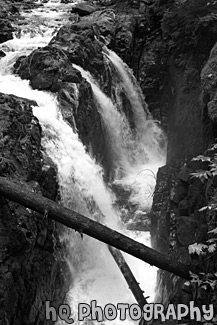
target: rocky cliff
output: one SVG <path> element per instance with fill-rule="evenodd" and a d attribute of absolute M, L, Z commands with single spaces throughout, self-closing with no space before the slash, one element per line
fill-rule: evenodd
<path fill-rule="evenodd" d="M 175 303 L 188 303 L 193 300 L 199 305 L 213 302 L 216 311 L 216 270 L 217 264 L 215 244 L 212 251 L 208 243 L 216 243 L 216 237 L 212 230 L 216 228 L 216 215 L 215 144 L 216 132 L 215 107 L 216 85 L 215 81 L 216 43 L 217 38 L 216 21 L 217 8 L 215 2 L 199 1 L 174 2 L 169 0 L 166 4 L 153 7 L 150 23 L 150 33 L 140 63 L 140 75 L 141 85 L 147 93 L 147 100 L 151 109 L 160 117 L 167 130 L 168 138 L 167 165 L 159 170 L 152 211 L 152 241 L 155 248 L 185 263 L 193 266 L 195 273 L 199 271 L 203 273 L 202 277 L 197 279 L 186 286 L 185 281 L 164 272 L 159 272 L 159 293 L 158 298 L 166 304 L 170 302 Z M 195 245 L 198 249 L 192 250 L 190 245 Z"/>
<path fill-rule="evenodd" d="M 66 290 L 63 289 L 66 284 L 66 272 L 64 276 L 62 270 L 66 268 L 58 236 L 58 225 L 35 212 L 0 197 L 0 293 L 0 324 L 45 324 L 45 301 L 50 300 L 56 307 L 64 299 Z M 52 164 L 47 158 L 42 156 L 41 149 L 41 128 L 37 120 L 33 115 L 31 106 L 36 104 L 24 99 L 0 93 L 0 175 L 15 179 L 20 186 L 27 186 L 28 190 L 48 197 L 55 200 L 57 195 L 56 173 Z"/>

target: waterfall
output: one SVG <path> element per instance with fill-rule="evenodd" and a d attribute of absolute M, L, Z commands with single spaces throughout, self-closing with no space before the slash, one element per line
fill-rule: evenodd
<path fill-rule="evenodd" d="M 121 166 L 124 170 L 129 168 L 130 164 L 130 160 L 132 161 L 134 157 L 132 153 L 135 144 L 131 130 L 127 119 L 125 115 L 120 113 L 113 103 L 111 99 L 101 90 L 97 82 L 91 75 L 91 74 L 79 66 L 73 64 L 73 67 L 80 71 L 82 75 L 90 84 L 97 103 L 98 103 L 99 107 L 99 111 L 102 116 L 105 126 L 108 130 L 110 146 L 111 146 L 114 153 L 113 160 L 117 160 L 115 165 Z M 128 148 L 131 147 L 131 150 Z"/>
<path fill-rule="evenodd" d="M 163 141 L 164 134 L 155 121 L 152 120 L 146 104 L 142 96 L 142 92 L 129 68 L 114 52 L 107 49 L 106 51 L 107 55 L 116 68 L 126 94 L 130 101 L 134 116 L 139 117 L 136 132 L 131 131 L 127 118 L 124 113 L 123 109 L 121 113 L 115 104 L 100 88 L 97 82 L 89 72 L 74 64 L 73 67 L 80 71 L 82 75 L 90 84 L 95 98 L 99 105 L 99 111 L 108 130 L 110 144 L 114 152 L 113 160 L 117 159 L 116 168 L 116 176 L 113 181 L 113 184 L 117 184 L 131 192 L 130 199 L 131 203 L 137 205 L 138 209 L 145 210 L 150 209 L 152 202 L 152 194 L 154 190 L 157 170 L 159 166 L 164 164 L 165 159 Z"/>
<path fill-rule="evenodd" d="M 143 94 L 131 70 L 115 52 L 110 50 L 104 45 L 104 53 L 112 63 L 116 69 L 120 77 L 120 81 L 122 84 L 124 92 L 131 104 L 132 109 L 134 114 L 135 124 L 136 124 L 139 141 L 143 143 L 149 150 L 148 154 L 153 161 L 153 156 L 158 156 L 159 157 L 163 155 L 160 144 L 160 142 L 162 146 L 162 141 L 164 137 L 162 131 L 158 126 L 156 122 L 152 119 L 147 107 L 147 105 L 144 99 Z M 150 153 L 154 150 L 154 155 Z"/>
<path fill-rule="evenodd" d="M 77 133 L 63 120 L 55 95 L 44 91 L 33 90 L 27 80 L 23 80 L 12 74 L 12 67 L 19 55 L 27 55 L 33 50 L 48 43 L 52 35 L 54 27 L 60 24 L 64 13 L 63 4 L 50 1 L 41 8 L 35 9 L 30 13 L 22 13 L 26 20 L 31 26 L 30 30 L 16 35 L 14 39 L 0 45 L 0 49 L 4 50 L 7 55 L 0 60 L 0 91 L 36 101 L 38 106 L 33 108 L 34 115 L 39 119 L 43 132 L 42 144 L 45 152 L 53 160 L 57 167 L 61 198 L 64 205 L 94 219 L 98 220 L 148 246 L 150 242 L 149 233 L 130 231 L 120 221 L 120 213 L 113 203 L 118 200 L 112 190 L 112 185 L 118 184 L 120 187 L 129 189 L 131 193 L 128 203 L 135 206 L 135 213 L 150 208 L 155 181 L 153 174 L 164 161 L 164 157 L 160 147 L 161 131 L 155 122 L 151 119 L 141 96 L 141 92 L 136 82 L 128 68 L 114 52 L 107 50 L 106 54 L 116 68 L 123 88 L 129 99 L 136 122 L 137 132 L 136 137 L 132 132 L 125 114 L 118 110 L 117 106 L 104 93 L 90 74 L 79 67 L 75 66 L 90 84 L 99 107 L 99 111 L 110 136 L 110 145 L 114 154 L 116 173 L 110 188 L 105 182 L 103 176 L 103 169 L 88 152 L 80 140 Z M 73 281 L 67 296 L 67 300 L 75 317 L 78 303 L 96 300 L 99 305 L 104 306 L 108 303 L 136 303 L 123 277 L 105 245 L 91 238 L 84 236 L 83 240 L 79 234 L 67 229 L 61 236 L 61 240 L 66 241 L 69 249 L 68 261 L 72 274 Z M 126 259 L 145 292 L 153 301 L 156 269 L 145 263 L 124 253 Z M 47 22 L 47 17 L 55 17 L 51 21 Z M 37 29 L 38 24 L 42 23 L 43 28 Z M 60 18 L 55 25 L 56 16 Z M 53 5 L 56 10 L 50 11 Z M 118 171 L 121 166 L 123 172 Z M 34 29 L 39 32 L 34 33 Z"/>

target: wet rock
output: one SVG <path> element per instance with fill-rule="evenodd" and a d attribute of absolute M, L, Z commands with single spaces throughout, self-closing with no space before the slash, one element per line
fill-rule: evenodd
<path fill-rule="evenodd" d="M 208 238 L 208 227 L 215 227 L 211 220 L 213 220 L 210 214 L 209 210 L 199 210 L 210 203 L 207 202 L 212 202 L 215 191 L 216 184 L 210 179 L 203 181 L 196 177 L 191 177 L 191 173 L 196 172 L 203 162 L 196 160 L 185 161 L 163 167 L 164 172 L 164 181 L 162 184 L 162 173 L 159 173 L 157 179 L 156 193 L 154 195 L 152 213 L 155 214 L 159 211 L 157 218 L 152 219 L 152 233 L 155 239 L 155 246 L 160 252 L 163 244 L 165 254 L 169 254 L 170 258 L 174 258 L 182 262 L 187 265 L 191 265 L 192 270 L 204 272 L 213 272 L 216 266 L 216 258 L 207 265 L 207 256 L 203 257 L 196 254 L 190 255 L 188 249 L 189 245 L 196 243 L 205 243 Z M 158 277 L 159 300 L 165 303 L 171 302 L 178 303 L 182 301 L 187 301 L 194 293 L 192 288 L 183 297 L 184 280 L 176 281 L 176 277 L 172 275 L 168 275 L 161 271 Z M 165 210 L 164 189 L 168 191 L 173 191 L 173 195 L 170 202 L 167 203 Z M 205 294 L 203 298 L 197 297 L 199 303 L 202 298 L 204 303 L 209 300 L 209 295 Z M 180 193 L 186 196 L 181 200 L 173 200 L 174 197 L 180 197 Z M 161 225 L 164 225 L 164 238 L 162 235 Z M 167 235 L 168 246 L 165 245 L 165 239 Z M 168 227 L 165 227 L 165 220 L 167 221 Z M 179 190 L 184 187 L 185 191 Z M 210 166 L 206 165 L 208 171 Z M 203 164 L 204 172 L 206 170 Z"/>
<path fill-rule="evenodd" d="M 174 194 L 171 198 L 173 202 L 177 204 L 186 197 L 188 193 L 188 190 L 185 185 L 184 187 L 182 184 L 178 183 L 177 186 L 177 187 Z"/>
<path fill-rule="evenodd" d="M 13 175 L 14 173 L 14 169 L 22 175 L 25 180 L 33 179 L 37 180 L 40 178 L 41 168 L 41 156 L 40 149 L 41 129 L 37 120 L 33 115 L 30 107 L 28 101 L 24 101 L 20 98 L 18 101 L 16 96 L 14 97 L 1 94 L 0 99 L 0 108 L 1 112 L 0 125 L 1 137 L 0 144 L 2 161 L 3 165 L 1 168 L 2 172 L 7 171 L 7 174 L 10 174 L 10 168 Z"/>
<path fill-rule="evenodd" d="M 177 239 L 179 243 L 183 246 L 188 246 L 196 241 L 196 229 L 198 226 L 197 222 L 196 221 L 184 216 L 177 219 Z"/>
<path fill-rule="evenodd" d="M 203 187 L 203 183 L 198 179 L 194 179 L 193 184 L 192 182 L 189 186 L 188 195 L 188 199 L 190 212 L 192 212 L 196 210 L 196 209 L 200 209 L 204 204 L 205 206 L 205 201 Z"/>
<path fill-rule="evenodd" d="M 151 223 L 149 219 L 147 219 L 142 221 L 138 222 L 140 221 L 136 222 L 138 221 L 132 222 L 127 224 L 127 228 L 128 230 L 137 231 L 150 231 L 150 229 Z"/>
<path fill-rule="evenodd" d="M 189 213 L 188 208 L 188 201 L 186 198 L 185 200 L 181 200 L 179 203 L 178 208 L 180 217 L 181 216 L 188 216 Z"/>
<path fill-rule="evenodd" d="M 74 130 L 76 130 L 76 126 L 75 117 L 77 115 L 77 111 L 79 104 L 78 92 L 79 92 L 78 88 L 76 83 L 71 83 L 67 82 L 62 84 L 62 88 L 59 90 L 58 95 L 58 101 L 60 104 L 63 117 L 71 126 Z"/>
<path fill-rule="evenodd" d="M 57 174 L 56 167 L 53 163 L 48 157 L 44 155 L 42 170 L 42 174 L 40 180 L 40 184 L 42 188 L 42 195 L 52 200 L 54 200 L 57 198 L 58 190 L 57 180 L 56 178 Z"/>
<path fill-rule="evenodd" d="M 151 214 L 151 233 L 152 247 L 153 247 L 163 253 L 167 252 L 169 245 L 169 226 L 170 216 L 168 212 L 170 205 L 170 184 L 172 177 L 172 172 L 170 166 L 164 166 L 159 169 L 157 176 L 157 180 L 158 180 L 156 185 L 155 192 L 153 200 L 153 206 Z"/>
<path fill-rule="evenodd" d="M 78 22 L 69 26 L 65 26 L 60 29 L 55 38 L 52 39 L 49 45 L 60 50 L 64 52 L 68 58 L 70 62 L 81 66 L 85 69 L 95 74 L 99 71 L 101 71 L 104 65 L 103 60 L 102 49 L 102 45 L 96 40 L 94 31 L 89 23 Z"/>
<path fill-rule="evenodd" d="M 37 49 L 30 54 L 30 56 L 19 59 L 16 63 L 14 67 L 14 72 L 19 74 L 23 79 L 29 79 L 33 89 L 57 91 L 61 88 L 62 82 L 66 81 L 69 82 L 77 82 L 81 80 L 81 76 L 79 72 L 71 66 L 69 61 L 64 53 L 56 48 L 48 46 L 41 49 Z"/>
<path fill-rule="evenodd" d="M 56 225 L 53 221 L 47 220 L 37 213 L 18 204 L 7 200 L 0 196 L 0 310 L 0 324 L 10 324 L 14 323 L 26 325 L 41 324 L 46 324 L 44 305 L 46 299 L 52 300 L 57 307 L 63 300 L 66 282 L 64 283 L 60 270 L 64 265 L 61 259 L 61 253 L 56 248 L 59 244 Z M 21 187 L 26 187 L 27 190 L 40 194 L 47 191 L 52 199 L 56 199 L 56 188 L 54 184 L 54 171 L 51 166 L 46 170 L 43 166 L 41 149 L 41 129 L 37 119 L 33 115 L 31 105 L 28 100 L 0 93 L 0 176 L 12 178 Z"/>
<path fill-rule="evenodd" d="M 132 15 L 122 14 L 124 15 L 119 15 L 115 33 L 114 43 L 114 47 L 112 43 L 112 46 L 115 51 L 127 64 L 131 65 L 133 58 L 132 56 L 134 43 L 134 37 L 136 21 L 134 17 Z"/>
<path fill-rule="evenodd" d="M 10 20 L 5 19 L 1 19 L 0 22 L 0 43 L 3 43 L 7 41 L 8 40 L 13 39 L 13 32 L 14 30 L 10 22 L 8 21 Z"/>
<path fill-rule="evenodd" d="M 185 165 L 182 169 L 181 167 L 181 171 L 179 172 L 178 177 L 182 182 L 187 183 L 190 177 L 189 173 L 190 173 L 187 167 Z"/>
<path fill-rule="evenodd" d="M 81 3 L 77 3 L 74 7 L 73 5 L 71 12 L 73 13 L 77 13 L 79 16 L 83 17 L 81 16 L 86 16 L 91 14 L 95 11 L 97 10 L 96 6 L 92 4 L 91 4 L 88 2 L 79 2 Z"/>
<path fill-rule="evenodd" d="M 6 56 L 5 52 L 1 50 L 0 51 L 0 59 L 5 56 Z"/>
<path fill-rule="evenodd" d="M 203 89 L 203 97 L 206 98 L 206 101 L 208 109 L 208 113 L 209 117 L 214 121 L 212 122 L 217 122 L 217 112 L 216 108 L 217 96 L 217 44 L 215 44 L 210 53 L 210 56 L 201 73 L 201 77 Z"/>

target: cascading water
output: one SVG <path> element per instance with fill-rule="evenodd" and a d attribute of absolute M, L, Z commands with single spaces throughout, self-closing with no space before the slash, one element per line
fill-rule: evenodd
<path fill-rule="evenodd" d="M 0 62 L 0 92 L 15 95 L 37 101 L 38 106 L 33 108 L 34 115 L 38 117 L 43 130 L 43 143 L 44 149 L 57 166 L 60 191 L 63 204 L 91 218 L 98 220 L 138 241 L 149 244 L 149 233 L 128 231 L 119 220 L 119 213 L 114 207 L 115 195 L 103 181 L 103 170 L 88 153 L 77 135 L 63 119 L 55 96 L 47 92 L 32 90 L 28 81 L 22 80 L 11 72 L 13 64 L 20 55 L 27 55 L 35 48 L 47 45 L 53 33 L 54 28 L 59 26 L 64 13 L 63 4 L 56 2 L 48 2 L 45 6 L 23 15 L 24 19 L 32 23 L 29 30 L 18 35 L 12 40 L 0 45 L 0 49 L 4 50 L 7 55 Z M 144 113 L 139 91 L 128 71 L 120 59 L 112 52 L 107 49 L 106 54 L 116 68 L 126 93 L 129 98 L 137 124 L 137 137 L 133 136 L 126 117 L 123 113 L 118 111 L 114 103 L 107 97 L 88 73 L 78 67 L 86 79 L 90 82 L 104 122 L 114 140 L 110 142 L 117 160 L 123 171 L 122 175 L 117 175 L 113 182 L 131 190 L 130 204 L 134 204 L 138 210 L 150 207 L 155 180 L 149 173 L 144 177 L 143 171 L 151 170 L 155 173 L 157 169 L 163 162 L 164 158 L 158 141 L 160 130 L 151 119 L 147 119 L 148 113 Z M 68 302 L 76 319 L 77 305 L 82 302 L 90 303 L 91 300 L 97 300 L 98 305 L 104 306 L 108 303 L 134 303 L 135 301 L 122 275 L 105 245 L 91 238 L 86 237 L 82 240 L 80 234 L 66 230 L 61 239 L 67 241 L 70 253 L 68 259 L 72 274 L 73 281 L 67 297 Z M 146 294 L 153 300 L 156 269 L 131 256 L 124 254 L 136 278 L 140 283 Z M 35 28 L 39 23 L 42 27 L 38 30 L 39 35 L 35 33 Z M 139 157 L 132 162 L 132 156 Z M 48 24 L 47 17 L 53 18 Z M 137 156 L 145 151 L 145 155 Z M 146 194 L 147 202 L 144 202 Z M 50 10 L 57 7 L 55 11 Z M 61 4 L 61 11 L 58 9 Z"/>
<path fill-rule="evenodd" d="M 114 152 L 113 156 L 113 160 L 117 160 L 116 165 L 120 166 L 126 170 L 130 165 L 130 159 L 133 159 L 131 155 L 135 145 L 131 130 L 127 119 L 125 115 L 120 113 L 115 106 L 110 98 L 101 90 L 99 86 L 90 73 L 86 71 L 82 68 L 74 64 L 73 63 L 73 67 L 80 71 L 83 77 L 91 84 L 92 90 L 96 100 L 99 105 L 99 110 L 104 122 L 105 126 L 108 130 L 110 143 Z"/>
<path fill-rule="evenodd" d="M 91 85 L 93 93 L 100 107 L 100 112 L 108 130 L 110 141 L 114 151 L 113 161 L 117 160 L 116 166 L 118 166 L 117 171 L 121 170 L 121 173 L 117 172 L 116 176 L 113 181 L 113 184 L 119 184 L 123 187 L 129 189 L 131 193 L 130 199 L 132 204 L 136 204 L 138 208 L 143 210 L 149 208 L 152 203 L 151 196 L 153 192 L 155 184 L 155 176 L 160 165 L 164 164 L 164 149 L 162 146 L 163 134 L 161 130 L 157 125 L 150 117 L 148 110 L 144 111 L 143 106 L 146 105 L 141 94 L 141 90 L 138 86 L 134 77 L 130 71 L 129 68 L 125 69 L 125 64 L 115 53 L 107 49 L 106 52 L 112 63 L 120 76 L 120 83 L 123 83 L 123 87 L 130 101 L 135 117 L 139 116 L 134 133 L 130 128 L 128 120 L 123 112 L 119 112 L 115 104 L 106 95 L 100 88 L 96 81 L 89 73 L 77 65 L 73 65 Z"/>

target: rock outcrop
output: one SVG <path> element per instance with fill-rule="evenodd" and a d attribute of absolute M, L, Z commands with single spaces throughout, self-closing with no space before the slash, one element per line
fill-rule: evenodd
<path fill-rule="evenodd" d="M 66 283 L 61 270 L 65 268 L 58 238 L 58 225 L 35 212 L 0 197 L 0 304 L 0 324 L 48 324 L 45 319 L 45 301 L 50 300 L 56 307 L 63 301 Z M 57 193 L 56 175 L 54 167 L 48 159 L 43 157 L 41 151 L 41 128 L 37 120 L 33 115 L 30 103 L 25 99 L 0 93 L 0 175 L 15 179 L 20 186 L 24 186 L 23 180 L 28 183 L 28 190 L 47 196 L 55 201 Z"/>
<path fill-rule="evenodd" d="M 212 276 L 216 271 L 216 255 L 208 252 L 207 241 L 214 238 L 207 232 L 216 227 L 214 203 L 216 199 L 216 182 L 214 172 L 215 141 L 216 136 L 215 103 L 216 90 L 215 79 L 215 45 L 217 32 L 215 23 L 217 8 L 216 3 L 212 2 L 206 6 L 204 1 L 188 1 L 175 5 L 172 1 L 160 6 L 151 7 L 149 24 L 150 32 L 140 62 L 140 74 L 141 86 L 147 93 L 146 99 L 153 112 L 161 119 L 168 135 L 167 165 L 159 170 L 153 204 L 152 215 L 152 240 L 155 248 L 185 263 L 193 266 L 195 270 L 203 272 L 205 276 L 200 278 L 197 284 L 185 285 L 185 281 L 164 272 L 159 272 L 158 281 L 158 301 L 162 301 L 165 305 L 169 303 L 182 303 L 187 304 L 193 299 L 200 308 L 202 304 L 213 303 L 216 312 L 216 303 L 215 290 L 206 285 L 206 280 L 215 283 L 216 279 Z M 201 254 L 193 253 L 189 255 L 189 246 L 196 243 L 204 245 L 204 249 Z M 192 158 L 200 154 L 199 158 L 192 161 Z M 213 164 L 213 169 L 211 173 L 211 160 Z M 187 325 L 191 321 L 186 319 Z M 157 36 L 154 40 L 153 33 Z"/>
<path fill-rule="evenodd" d="M 217 262 L 216 254 L 209 252 L 210 243 L 215 242 L 215 235 L 208 232 L 216 227 L 215 215 L 216 189 L 216 178 L 210 170 L 215 154 L 216 149 L 213 147 L 204 154 L 188 162 L 181 161 L 161 168 L 158 173 L 158 179 L 154 197 L 152 213 L 152 244 L 154 248 L 161 252 L 169 254 L 171 258 L 178 259 L 179 261 L 192 267 L 197 274 L 199 269 L 202 274 L 207 274 L 207 279 L 201 277 L 199 285 L 186 283 L 186 280 L 178 278 L 166 272 L 159 271 L 158 276 L 158 287 L 156 299 L 166 305 L 169 303 L 182 303 L 188 305 L 190 301 L 194 300 L 196 305 L 201 308 L 202 304 L 214 304 L 214 315 L 217 311 L 217 307 L 215 301 L 215 286 L 212 287 L 207 284 L 206 280 L 214 283 L 216 277 L 212 275 L 216 272 Z M 194 250 L 193 246 L 198 247 L 198 250 Z M 202 248 L 198 244 L 202 244 Z"/>

